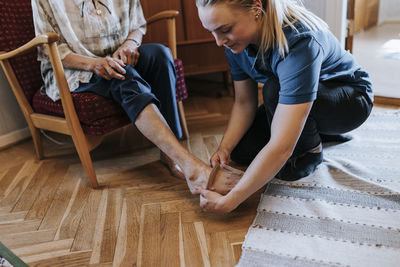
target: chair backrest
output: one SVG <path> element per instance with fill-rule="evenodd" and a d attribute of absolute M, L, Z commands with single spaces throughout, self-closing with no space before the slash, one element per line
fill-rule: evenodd
<path fill-rule="evenodd" d="M 35 35 L 32 14 L 31 0 L 0 0 L 0 51 L 10 51 L 18 47 L 31 40 Z M 37 51 L 35 49 L 30 52 L 10 60 L 11 65 L 28 101 L 32 103 L 33 96 L 43 83 L 40 70 L 40 64 L 37 60 Z"/>

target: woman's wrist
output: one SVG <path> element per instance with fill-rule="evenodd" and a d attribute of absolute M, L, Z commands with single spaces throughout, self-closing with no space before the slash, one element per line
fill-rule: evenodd
<path fill-rule="evenodd" d="M 219 150 L 221 150 L 226 152 L 230 155 L 233 149 L 233 146 L 230 145 L 225 143 L 225 142 L 222 141 L 219 147 Z"/>
<path fill-rule="evenodd" d="M 242 201 L 240 201 L 236 194 L 231 191 L 227 195 L 223 196 L 223 203 L 224 209 L 228 210 L 229 212 L 235 209 L 240 205 Z"/>
<path fill-rule="evenodd" d="M 98 59 L 94 58 L 90 58 L 87 65 L 87 69 L 86 69 L 87 71 L 94 72 L 95 67 L 96 63 L 96 60 Z"/>
<path fill-rule="evenodd" d="M 126 42 L 130 42 L 129 41 L 134 43 L 136 46 L 137 47 L 138 47 L 142 44 L 141 43 L 133 38 L 128 38 L 124 41 Z"/>

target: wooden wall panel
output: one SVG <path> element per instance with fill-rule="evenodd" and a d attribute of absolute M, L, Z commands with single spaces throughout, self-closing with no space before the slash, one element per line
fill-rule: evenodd
<path fill-rule="evenodd" d="M 378 21 L 379 9 L 379 0 L 355 0 L 355 8 L 354 27 L 354 31 L 357 32 L 366 28 L 376 25 Z"/>
<path fill-rule="evenodd" d="M 183 0 L 184 17 L 184 21 L 187 33 L 187 40 L 208 39 L 213 39 L 213 38 L 212 34 L 203 28 L 200 20 L 198 16 L 197 8 L 195 2 L 195 0 Z"/>
<path fill-rule="evenodd" d="M 141 2 L 146 19 L 160 11 L 169 10 L 177 10 L 181 13 L 177 18 L 176 24 L 177 30 L 177 42 L 178 58 L 183 60 L 185 76 L 208 73 L 226 71 L 229 69 L 223 48 L 217 46 L 211 33 L 210 33 L 202 27 L 197 11 L 195 0 L 141 0 Z M 148 27 L 148 32 L 144 38 L 144 42 L 151 42 L 166 43 L 167 37 L 165 22 L 156 22 Z"/>
<path fill-rule="evenodd" d="M 369 0 L 367 4 L 366 16 L 365 21 L 365 26 L 363 27 L 367 28 L 375 25 L 378 23 L 379 9 L 379 0 Z M 400 2 L 399 3 L 400 5 Z"/>
<path fill-rule="evenodd" d="M 183 19 L 183 11 L 181 3 L 179 0 L 142 0 L 141 2 L 145 18 L 149 18 L 151 16 L 159 12 L 167 10 L 177 10 L 180 14 L 177 16 L 176 25 L 177 42 L 186 40 Z M 165 19 L 164 21 L 156 22 L 149 26 L 147 33 L 144 38 L 144 42 L 152 42 L 165 43 L 168 39 L 166 29 L 166 24 Z"/>
<path fill-rule="evenodd" d="M 211 41 L 212 42 L 194 43 L 186 45 L 182 45 L 178 46 L 178 58 L 182 58 L 185 70 L 185 75 L 188 76 L 207 73 L 226 71 L 230 68 L 229 67 L 225 55 L 224 48 L 216 46 L 215 42 Z"/>

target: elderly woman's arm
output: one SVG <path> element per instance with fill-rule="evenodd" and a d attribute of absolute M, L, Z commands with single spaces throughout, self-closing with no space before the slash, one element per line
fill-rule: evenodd
<path fill-rule="evenodd" d="M 108 80 L 113 79 L 111 78 L 121 79 L 121 80 L 125 79 L 124 75 L 126 72 L 124 68 L 125 64 L 119 59 L 107 56 L 108 57 L 90 57 L 81 55 L 74 53 L 69 53 L 62 61 L 64 68 L 80 70 L 90 71 Z"/>

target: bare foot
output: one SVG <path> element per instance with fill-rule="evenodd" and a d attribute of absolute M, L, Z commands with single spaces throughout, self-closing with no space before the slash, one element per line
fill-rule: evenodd
<path fill-rule="evenodd" d="M 163 164 L 167 166 L 173 176 L 177 178 L 185 180 L 185 177 L 181 169 L 178 164 L 177 164 L 170 158 L 164 153 L 161 150 L 160 152 L 160 160 Z"/>
<path fill-rule="evenodd" d="M 188 162 L 187 161 L 183 169 L 187 183 L 190 190 L 192 194 L 200 194 L 200 190 L 198 189 L 202 188 L 204 189 L 207 187 L 208 179 L 210 175 L 211 171 L 211 168 L 205 164 L 205 163 L 198 159 L 194 159 L 194 161 Z"/>
<path fill-rule="evenodd" d="M 214 168 L 210 168 L 210 167 L 199 160 L 192 164 L 188 164 L 184 169 L 185 176 L 190 190 L 193 194 L 200 194 L 199 188 L 208 189 L 219 193 L 225 195 L 236 185 L 243 175 L 242 171 L 236 169 L 226 165 L 219 165 Z"/>
<path fill-rule="evenodd" d="M 239 181 L 242 177 L 244 173 L 243 171 L 234 168 L 228 165 L 222 164 L 223 165 L 217 164 L 213 169 L 210 175 L 207 187 L 207 189 L 217 192 L 225 196 Z"/>

